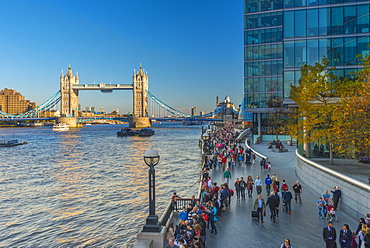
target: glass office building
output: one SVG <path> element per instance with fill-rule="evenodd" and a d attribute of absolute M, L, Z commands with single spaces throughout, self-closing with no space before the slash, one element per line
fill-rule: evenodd
<path fill-rule="evenodd" d="M 245 110 L 254 113 L 262 113 L 262 126 L 267 124 L 263 120 L 263 115 L 271 109 L 277 101 L 284 100 L 288 103 L 290 92 L 290 84 L 296 85 L 300 77 L 300 68 L 304 62 L 313 65 L 321 60 L 323 56 L 327 57 L 331 64 L 337 68 L 335 74 L 340 77 L 346 77 L 350 72 L 359 69 L 359 59 L 356 55 L 365 55 L 370 53 L 369 42 L 370 44 L 370 26 L 369 15 L 370 1 L 337 0 L 244 0 L 244 49 L 244 74 Z M 261 135 L 269 130 L 263 127 Z"/>

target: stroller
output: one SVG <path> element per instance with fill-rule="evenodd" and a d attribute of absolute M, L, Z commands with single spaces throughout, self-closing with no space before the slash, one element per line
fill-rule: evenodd
<path fill-rule="evenodd" d="M 337 219 L 336 214 L 333 208 L 330 212 L 329 210 L 328 216 L 329 214 L 329 221 L 334 221 L 338 222 L 338 217 Z"/>
<path fill-rule="evenodd" d="M 328 205 L 325 209 L 327 210 L 326 219 L 328 219 L 330 221 L 334 221 L 338 222 L 338 218 L 336 216 L 335 209 L 334 211 L 334 206 L 332 205 Z"/>

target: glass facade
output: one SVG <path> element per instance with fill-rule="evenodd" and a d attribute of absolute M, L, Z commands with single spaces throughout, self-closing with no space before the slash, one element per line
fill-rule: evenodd
<path fill-rule="evenodd" d="M 244 32 L 245 36 L 244 43 L 244 76 L 245 108 L 264 108 L 261 113 L 266 112 L 270 105 L 271 99 L 287 99 L 290 95 L 290 84 L 297 84 L 300 77 L 300 68 L 304 62 L 311 65 L 321 61 L 324 56 L 330 61 L 330 65 L 337 67 L 335 74 L 340 77 L 345 77 L 359 68 L 359 58 L 356 56 L 370 54 L 370 20 L 369 16 L 370 8 L 370 1 L 340 0 L 271 0 L 267 1 L 257 0 L 244 0 Z"/>

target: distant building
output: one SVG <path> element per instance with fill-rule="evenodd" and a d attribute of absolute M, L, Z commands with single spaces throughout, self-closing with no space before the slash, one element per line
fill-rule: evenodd
<path fill-rule="evenodd" d="M 99 112 L 105 113 L 105 108 L 104 107 L 100 107 L 99 110 Z"/>
<path fill-rule="evenodd" d="M 239 114 L 239 110 L 235 108 L 234 104 L 230 101 L 230 97 L 228 96 L 226 96 L 224 102 L 219 102 L 216 108 L 216 111 L 221 110 L 218 114 L 218 116 L 222 118 L 225 121 L 231 122 L 236 119 L 238 119 Z"/>
<path fill-rule="evenodd" d="M 191 116 L 196 116 L 197 115 L 196 112 L 197 114 L 196 108 L 197 107 L 192 107 L 191 110 Z"/>
<path fill-rule="evenodd" d="M 5 89 L 0 91 L 0 110 L 9 114 L 17 115 L 28 111 L 31 110 L 36 107 L 36 103 L 28 100 L 25 100 L 25 97 L 20 94 L 20 93 L 13 89 L 12 89 L 5 88 Z"/>
<path fill-rule="evenodd" d="M 95 107 L 91 107 L 91 112 L 95 112 Z"/>
<path fill-rule="evenodd" d="M 87 112 L 91 112 L 91 107 L 87 106 L 86 109 Z"/>
<path fill-rule="evenodd" d="M 204 111 L 200 111 L 200 115 L 202 116 L 206 113 Z"/>

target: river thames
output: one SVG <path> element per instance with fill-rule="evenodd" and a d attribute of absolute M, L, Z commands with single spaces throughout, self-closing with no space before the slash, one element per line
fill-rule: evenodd
<path fill-rule="evenodd" d="M 190 197 L 197 192 L 200 166 L 200 151 L 198 143 L 201 132 L 200 126 L 184 126 L 170 123 L 155 126 L 156 135 L 149 137 L 117 137 L 116 132 L 125 125 L 93 125 L 60 133 L 51 131 L 51 127 L 23 128 L 0 128 L 0 140 L 9 140 L 16 139 L 20 142 L 27 141 L 26 145 L 0 148 L 1 163 L 0 174 L 0 247 L 131 247 L 135 241 L 135 236 L 143 225 L 148 214 L 148 167 L 143 160 L 144 152 L 150 149 L 156 149 L 161 156 L 160 162 L 156 167 L 156 213 L 160 216 L 167 205 L 174 190 L 181 196 Z"/>

